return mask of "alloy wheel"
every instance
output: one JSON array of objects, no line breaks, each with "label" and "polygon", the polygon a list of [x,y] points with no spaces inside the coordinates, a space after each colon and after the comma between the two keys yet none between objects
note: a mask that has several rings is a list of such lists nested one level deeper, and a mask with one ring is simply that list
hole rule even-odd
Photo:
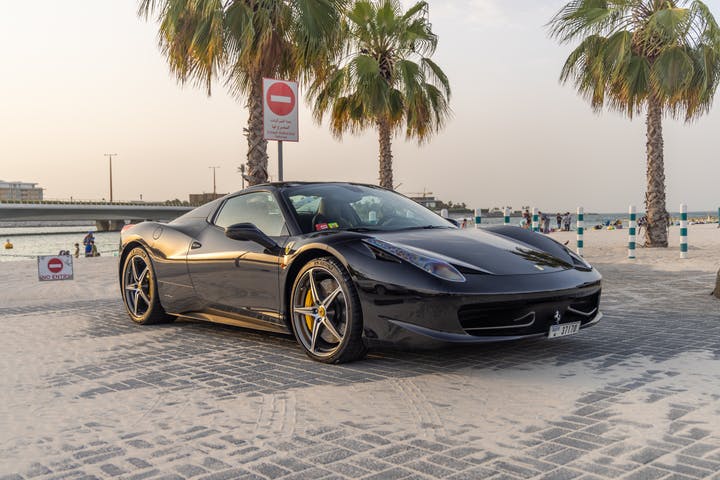
[{"label": "alloy wheel", "polygon": [[130,258],[125,267],[124,278],[124,292],[125,302],[130,313],[136,317],[142,317],[152,306],[151,271],[146,259],[139,255],[135,255]]},{"label": "alloy wheel", "polygon": [[314,267],[304,272],[296,285],[293,294],[292,314],[295,330],[304,347],[312,354],[319,357],[330,357],[339,349],[345,337],[348,324],[349,315],[346,296],[341,283],[329,269],[321,267]]}]

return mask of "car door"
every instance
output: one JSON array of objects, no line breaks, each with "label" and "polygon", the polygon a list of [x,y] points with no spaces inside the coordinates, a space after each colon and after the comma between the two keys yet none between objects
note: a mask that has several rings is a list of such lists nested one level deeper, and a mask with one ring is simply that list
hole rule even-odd
[{"label": "car door", "polygon": [[281,246],[287,241],[287,230],[282,212],[273,194],[268,191],[257,191],[228,198],[205,229],[199,233],[192,245],[187,257],[190,276],[197,295],[202,299],[207,309],[219,310],[276,324],[284,325],[280,316],[279,287],[280,258],[277,253],[268,252],[264,247],[252,241],[243,241],[231,239],[225,236],[225,228],[236,223],[252,223]]}]

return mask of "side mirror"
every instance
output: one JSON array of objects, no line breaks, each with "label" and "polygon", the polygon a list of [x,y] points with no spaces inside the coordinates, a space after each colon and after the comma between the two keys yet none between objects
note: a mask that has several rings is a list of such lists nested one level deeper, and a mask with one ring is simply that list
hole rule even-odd
[{"label": "side mirror", "polygon": [[253,223],[237,223],[226,228],[225,233],[226,237],[236,240],[243,241],[252,241],[259,244],[264,247],[269,251],[275,253],[281,249],[278,244],[260,230]]}]

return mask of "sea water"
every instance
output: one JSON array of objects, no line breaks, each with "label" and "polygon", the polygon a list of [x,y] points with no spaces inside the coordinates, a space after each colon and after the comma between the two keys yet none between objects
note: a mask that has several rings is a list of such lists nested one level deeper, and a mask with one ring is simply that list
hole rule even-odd
[{"label": "sea water", "polygon": [[[119,246],[120,236],[119,232],[95,232],[95,225],[90,226],[82,226],[24,227],[0,227],[0,261],[26,260],[33,259],[39,255],[56,255],[61,250],[69,250],[72,255],[75,250],[74,244],[78,242],[80,249],[80,255],[84,257],[84,250],[83,239],[89,231],[93,231],[95,238],[95,245],[102,256],[112,256],[117,254]],[[4,249],[3,246],[8,238],[13,245],[13,249]]]}]

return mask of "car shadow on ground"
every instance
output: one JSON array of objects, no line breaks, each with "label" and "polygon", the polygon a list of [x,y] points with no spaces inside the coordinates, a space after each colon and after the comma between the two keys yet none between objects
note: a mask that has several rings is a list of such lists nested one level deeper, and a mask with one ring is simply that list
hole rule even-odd
[{"label": "car shadow on ground", "polygon": [[[597,325],[572,336],[550,340],[545,338],[418,351],[372,350],[365,360],[343,365],[326,365],[310,360],[292,337],[197,321],[179,320],[170,325],[140,326],[130,322],[119,300],[89,304],[84,308],[73,305],[72,312],[88,317],[87,327],[68,335],[79,337],[117,337],[112,353],[99,362],[71,368],[49,380],[54,384],[88,382],[87,395],[94,395],[132,386],[151,386],[174,389],[195,388],[203,384],[215,395],[225,397],[245,392],[266,393],[321,384],[339,385],[470,369],[502,370],[507,369],[554,368],[575,362],[592,361],[595,369],[611,368],[638,354],[659,362],[690,350],[704,350],[720,356],[720,315],[717,300],[709,295],[714,277],[706,272],[669,272],[660,274],[646,269],[608,268],[601,306],[605,316]],[[134,335],[132,342],[124,340],[125,334],[147,334],[147,340],[138,341]]]},{"label": "car shadow on ground", "polygon": [[[343,386],[354,383],[406,378],[435,373],[450,373],[465,369],[496,371],[510,369],[550,369],[577,362],[591,361],[596,370],[610,369],[640,354],[659,362],[691,349],[711,351],[716,356],[720,356],[720,318],[716,315],[677,315],[663,319],[652,313],[631,313],[608,312],[600,323],[573,336],[553,340],[541,339],[455,347],[429,351],[374,350],[365,360],[343,365],[326,365],[309,359],[292,337],[282,335],[261,333],[234,327],[182,320],[168,325],[146,327],[131,325],[124,314],[104,315],[100,335],[107,336],[114,326],[122,332],[112,353],[99,362],[72,368],[50,379],[51,384],[83,383],[87,388],[83,395],[93,396],[127,388],[155,387],[176,390],[206,387],[212,396],[229,397],[244,393],[266,394],[323,384]],[[123,342],[122,333],[137,333],[152,332],[147,341]]]}]

